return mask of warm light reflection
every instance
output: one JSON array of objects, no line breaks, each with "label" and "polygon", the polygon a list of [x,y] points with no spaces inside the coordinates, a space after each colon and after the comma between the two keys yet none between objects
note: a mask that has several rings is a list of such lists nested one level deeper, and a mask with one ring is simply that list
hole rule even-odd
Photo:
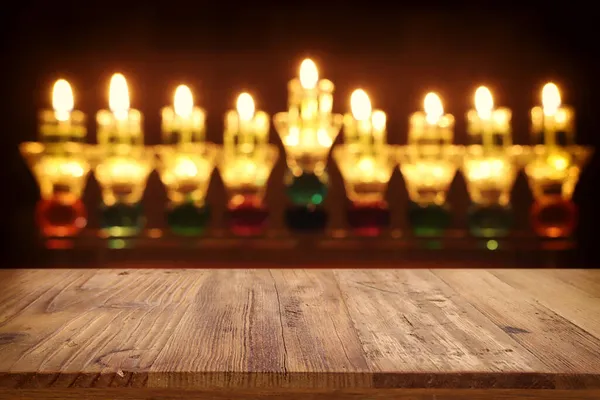
[{"label": "warm light reflection", "polygon": [[355,119],[359,121],[365,121],[371,117],[372,109],[371,103],[369,98],[367,94],[364,90],[360,89],[356,89],[351,96],[351,107],[352,113]]},{"label": "warm light reflection", "polygon": [[125,77],[119,73],[115,73],[111,78],[109,90],[109,107],[117,119],[126,119],[130,105],[129,93],[127,83]]},{"label": "warm light reflection", "polygon": [[483,119],[490,119],[494,105],[492,94],[488,88],[484,86],[480,86],[475,93],[475,107],[480,118]]},{"label": "warm light reflection", "polygon": [[191,178],[195,177],[198,173],[198,169],[196,165],[193,161],[186,157],[180,156],[177,160],[174,170],[174,174],[178,177],[185,178]]},{"label": "warm light reflection", "polygon": [[303,60],[300,67],[300,71],[299,75],[301,84],[304,89],[313,89],[316,87],[319,78],[317,66],[312,60],[307,58],[308,59]]},{"label": "warm light reflection", "polygon": [[191,90],[185,85],[179,85],[176,89],[174,97],[174,110],[177,115],[183,118],[188,118],[192,115],[193,111],[193,96]]},{"label": "warm light reflection", "polygon": [[236,106],[239,116],[242,121],[249,121],[253,118],[255,111],[255,105],[252,96],[249,94],[244,92],[239,95],[237,100],[237,104]]},{"label": "warm light reflection", "polygon": [[385,129],[387,120],[387,116],[386,116],[385,112],[384,112],[380,110],[375,110],[372,114],[372,121],[373,129],[377,131],[382,131]]},{"label": "warm light reflection", "polygon": [[560,92],[557,86],[553,83],[547,83],[542,90],[542,102],[544,114],[547,116],[552,116],[556,114],[561,104]]},{"label": "warm light reflection", "polygon": [[55,83],[53,87],[52,100],[52,105],[55,112],[56,119],[60,121],[68,121],[70,114],[74,107],[74,102],[73,93],[70,85],[67,80],[62,79],[58,79]]},{"label": "warm light reflection", "polygon": [[444,113],[443,106],[440,97],[436,93],[430,92],[425,97],[424,104],[424,108],[426,115],[426,119],[429,124],[437,124],[443,115]]}]

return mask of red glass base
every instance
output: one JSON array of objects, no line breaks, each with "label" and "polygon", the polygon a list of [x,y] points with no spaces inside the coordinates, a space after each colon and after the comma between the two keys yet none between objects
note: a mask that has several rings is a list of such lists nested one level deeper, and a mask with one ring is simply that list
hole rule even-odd
[{"label": "red glass base", "polygon": [[389,227],[390,221],[390,214],[387,203],[384,201],[371,203],[353,203],[347,211],[347,216],[348,224],[355,234],[363,236],[376,236]]},{"label": "red glass base", "polygon": [[558,196],[536,201],[531,208],[531,221],[533,229],[537,235],[544,237],[553,238],[567,237],[572,235],[577,223],[577,208],[571,200],[566,200]]},{"label": "red glass base", "polygon": [[250,196],[242,198],[237,198],[229,202],[228,209],[228,218],[230,230],[236,235],[245,236],[249,236],[258,235],[264,232],[267,226],[268,212],[267,208],[263,204],[262,199]]},{"label": "red glass base", "polygon": [[49,237],[64,237],[73,236],[79,233],[87,224],[87,212],[83,202],[79,199],[67,194],[63,194],[49,199],[43,199],[38,202],[36,206],[36,220],[42,234]]}]

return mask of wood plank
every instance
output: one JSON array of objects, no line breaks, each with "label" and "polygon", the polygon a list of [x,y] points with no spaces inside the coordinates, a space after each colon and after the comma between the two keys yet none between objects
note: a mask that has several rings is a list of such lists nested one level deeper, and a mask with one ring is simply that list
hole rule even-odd
[{"label": "wood plank", "polygon": [[[554,385],[545,375],[521,374],[525,372],[545,372],[547,367],[451,289],[427,270],[342,270],[334,272],[340,283],[345,301],[365,349],[367,360],[374,371],[388,372],[376,376],[376,385],[389,387],[419,385],[419,381],[435,380],[440,387],[452,385],[451,381],[457,377],[451,373],[477,371],[481,373],[464,379],[472,388],[480,385],[521,387],[534,386],[546,387]],[[401,372],[413,372],[412,378]],[[510,375],[517,370],[520,374]]]},{"label": "wood plank", "polygon": [[[184,314],[191,306],[204,272],[179,270],[159,271],[96,270],[92,271],[78,271],[71,280],[40,280],[39,284],[46,287],[45,295],[37,299],[28,297],[29,303],[21,313],[0,327],[0,334],[7,338],[0,346],[0,371],[7,372],[0,380],[0,386],[24,387],[115,386],[126,383],[143,385],[144,377],[135,375],[144,372],[152,365]],[[48,277],[62,272],[54,270],[47,272]]]},{"label": "wood plank", "polygon": [[600,297],[600,275],[597,270],[567,269],[550,269],[545,271],[547,275],[554,277],[575,287],[587,293],[593,297],[598,298]]},{"label": "wood plank", "polygon": [[492,274],[511,286],[522,291],[526,291],[529,295],[541,304],[598,338],[600,338],[600,297],[595,297],[584,291],[554,276],[529,270],[489,270]]},{"label": "wood plank", "polygon": [[474,389],[402,389],[380,390],[350,390],[336,391],[335,393],[311,390],[296,391],[292,390],[280,391],[275,391],[271,389],[245,390],[210,390],[152,389],[129,388],[125,389],[73,389],[43,390],[0,390],[0,400],[12,400],[16,398],[24,400],[104,400],[109,399],[132,400],[203,400],[207,399],[218,400],[264,399],[301,400],[329,400],[333,398],[337,400],[399,400],[597,400],[600,396],[600,391],[584,390],[575,391],[559,390],[510,390],[494,389],[490,390]]},{"label": "wood plank", "polygon": [[[432,271],[457,291],[472,304],[546,365],[552,371],[558,373],[568,371],[573,374],[571,381],[565,377],[557,381],[557,387],[576,385],[600,387],[600,340],[549,309],[538,303],[528,292],[514,288],[487,271],[481,270],[440,270]],[[576,374],[587,374],[583,381],[578,380]],[[543,275],[543,269],[538,273]]]},{"label": "wood plank", "polygon": [[[54,393],[80,393],[80,389],[94,388],[87,397],[100,388],[124,397],[157,398],[146,389],[167,390],[212,390],[217,387],[226,389],[278,391],[315,395],[328,390],[340,391],[376,389],[467,388],[521,389],[600,388],[599,341],[580,327],[586,315],[597,311],[595,299],[585,308],[575,300],[561,308],[563,314],[573,313],[570,321],[538,302],[537,291],[563,290],[583,296],[575,285],[549,281],[530,292],[524,283],[517,289],[487,271],[369,270],[197,270],[169,269],[121,270],[81,270],[0,270],[0,393],[14,393],[6,389],[19,389],[40,399],[40,393],[29,389],[49,389]],[[407,398],[420,398],[422,392],[396,392]],[[535,281],[537,271],[527,271],[528,280]]]}]

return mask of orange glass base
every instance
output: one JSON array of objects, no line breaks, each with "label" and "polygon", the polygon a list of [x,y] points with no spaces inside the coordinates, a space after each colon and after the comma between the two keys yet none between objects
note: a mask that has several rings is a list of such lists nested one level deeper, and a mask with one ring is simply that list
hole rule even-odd
[{"label": "orange glass base", "polygon": [[557,238],[566,237],[571,236],[576,226],[578,214],[576,205],[571,201],[558,196],[535,201],[531,209],[531,222],[533,229],[537,235],[550,238]]},{"label": "orange glass base", "polygon": [[42,234],[49,237],[64,237],[73,236],[79,233],[87,224],[87,212],[83,202],[79,199],[69,195],[61,195],[48,199],[43,199],[38,202],[36,206],[36,220]]}]

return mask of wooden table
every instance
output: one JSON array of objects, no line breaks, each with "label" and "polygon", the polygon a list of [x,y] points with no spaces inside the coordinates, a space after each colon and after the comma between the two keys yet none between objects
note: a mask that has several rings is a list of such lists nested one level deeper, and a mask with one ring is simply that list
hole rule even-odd
[{"label": "wooden table", "polygon": [[28,399],[200,399],[282,398],[291,399],[409,399],[413,400],[504,399],[600,399],[600,270],[393,270],[389,269],[335,270],[325,269],[251,270],[209,269],[5,270],[0,273],[0,398]]}]

